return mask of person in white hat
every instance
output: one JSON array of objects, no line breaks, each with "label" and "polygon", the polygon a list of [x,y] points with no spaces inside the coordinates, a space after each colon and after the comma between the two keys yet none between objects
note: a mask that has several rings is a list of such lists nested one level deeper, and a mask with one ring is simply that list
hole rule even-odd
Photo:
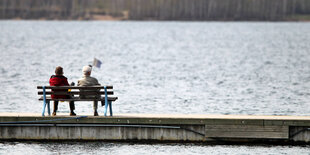
[{"label": "person in white hat", "polygon": [[[92,67],[90,66],[84,66],[82,70],[84,76],[80,79],[78,81],[78,86],[96,86],[96,85],[100,86],[100,85],[97,79],[93,77],[89,76],[91,75]],[[98,101],[94,101],[93,107],[94,111],[94,116],[99,116],[97,111],[98,107]],[[84,98],[93,98],[96,96],[90,95],[82,95],[79,97]]]}]

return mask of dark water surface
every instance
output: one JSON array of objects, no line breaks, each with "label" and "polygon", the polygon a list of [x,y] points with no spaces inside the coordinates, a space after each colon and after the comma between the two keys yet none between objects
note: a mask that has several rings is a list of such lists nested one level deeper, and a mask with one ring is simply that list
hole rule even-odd
[{"label": "dark water surface", "polygon": [[[81,70],[84,65],[91,64],[94,56],[104,62],[101,69],[94,68],[93,75],[104,85],[114,85],[115,93],[119,98],[113,108],[115,113],[165,113],[188,114],[237,114],[260,115],[310,115],[309,103],[310,99],[310,23],[268,22],[118,22],[17,21],[0,21],[0,112],[41,112],[42,103],[38,101],[36,85],[48,85],[48,79],[53,74],[55,66],[62,65],[69,82],[75,82],[83,75]],[[38,143],[0,143],[0,153],[9,152],[23,155],[23,148],[33,154],[45,153],[50,154],[57,153],[66,154],[73,150],[78,154],[94,153],[121,154],[127,153],[132,154],[158,154],[202,154],[206,152],[214,154],[246,154],[250,152],[254,154],[309,154],[308,148],[302,147],[278,146],[274,147],[254,146],[208,146],[186,145],[142,145],[99,143],[53,144],[52,146]],[[92,113],[92,103],[76,103],[76,113]],[[60,112],[68,112],[68,105],[64,103],[59,106]],[[104,108],[100,108],[98,113],[102,114]]]},{"label": "dark water surface", "polygon": [[186,144],[144,144],[122,143],[115,143],[93,142],[72,142],[56,143],[52,142],[48,143],[28,142],[20,143],[22,142],[8,142],[4,143],[0,143],[0,154],[67,154],[124,154],[129,155],[152,154],[158,154],[163,155],[168,154],[172,155],[189,154],[223,154],[228,155],[243,154],[241,155],[254,154],[258,155],[267,154],[283,154],[294,155],[309,154],[309,150],[308,146],[275,146],[271,145],[261,146],[250,146],[228,145],[208,145]]}]

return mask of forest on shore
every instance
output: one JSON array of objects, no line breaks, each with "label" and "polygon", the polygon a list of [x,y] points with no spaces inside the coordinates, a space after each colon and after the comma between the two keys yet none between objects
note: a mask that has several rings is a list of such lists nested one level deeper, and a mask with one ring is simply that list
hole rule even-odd
[{"label": "forest on shore", "polygon": [[225,21],[285,21],[289,20],[300,21],[310,21],[310,0],[0,0],[0,19],[32,19],[55,20],[166,20],[207,21],[218,20]]}]

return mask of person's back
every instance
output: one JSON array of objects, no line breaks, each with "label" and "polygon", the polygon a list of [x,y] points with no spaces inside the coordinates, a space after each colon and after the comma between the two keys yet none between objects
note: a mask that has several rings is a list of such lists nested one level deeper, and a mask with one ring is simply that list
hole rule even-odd
[{"label": "person's back", "polygon": [[[53,75],[50,77],[49,84],[50,82],[50,86],[69,86],[69,84],[66,77],[62,75]],[[56,95],[52,94],[51,97],[52,99],[67,98],[68,98],[67,95]],[[51,90],[55,92],[57,91],[58,92],[66,92],[63,90]]]},{"label": "person's back", "polygon": [[[97,79],[93,77],[89,76],[91,75],[91,70],[93,69],[89,66],[84,66],[83,68],[83,72],[84,76],[82,78],[78,80],[78,82],[77,86],[100,86],[100,85]],[[96,101],[95,100],[93,106],[94,112],[94,116],[98,116],[98,111],[97,113],[98,106],[98,102]],[[97,98],[98,96],[98,98],[101,96],[89,95],[80,95],[80,98]],[[88,90],[79,90],[82,92],[86,92]],[[88,92],[94,91],[94,90],[89,90]],[[96,91],[98,90],[95,90],[95,92]]]},{"label": "person's back", "polygon": [[84,75],[83,78],[79,79],[78,82],[78,86],[91,86],[100,85],[97,79],[93,77],[92,77],[89,75]]},{"label": "person's back", "polygon": [[[63,75],[63,68],[59,66],[57,68],[56,66],[55,73],[57,75],[52,75],[49,81],[51,87],[52,86],[69,86],[69,84],[66,77],[64,76]],[[71,101],[69,102],[70,110],[70,116],[76,116],[76,114],[74,112],[75,106],[73,101]],[[68,95],[53,95],[52,93],[51,98],[54,99],[67,99],[71,97]],[[53,114],[51,115],[55,116],[58,109],[58,101],[54,101],[54,107]],[[51,91],[58,92],[67,92],[67,90],[53,90]]]},{"label": "person's back", "polygon": [[[99,85],[97,86],[101,85],[99,84],[97,79],[89,76],[84,75],[84,77],[78,80],[78,86],[94,86]],[[101,96],[89,95],[80,95],[80,98],[94,98],[99,97]],[[82,92],[91,92],[96,91],[98,90],[79,90]]]}]

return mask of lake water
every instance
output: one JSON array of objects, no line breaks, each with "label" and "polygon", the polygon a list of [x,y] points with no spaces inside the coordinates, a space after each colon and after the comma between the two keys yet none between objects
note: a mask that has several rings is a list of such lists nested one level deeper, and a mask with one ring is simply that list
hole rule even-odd
[{"label": "lake water", "polygon": [[[30,112],[41,113],[43,103],[38,101],[36,85],[48,85],[48,81],[56,66],[62,66],[69,82],[76,82],[82,75],[82,66],[92,64],[94,56],[103,62],[101,68],[95,68],[92,73],[102,85],[114,85],[115,95],[120,98],[114,104],[113,109],[115,113],[164,113],[187,114],[236,114],[259,115],[310,115],[309,101],[310,97],[310,23],[304,22],[297,23],[291,22],[145,22],[104,22],[76,21],[72,22],[64,21],[0,21],[0,112]],[[118,143],[56,143],[50,144],[38,143],[2,142],[0,146],[0,154],[8,153],[23,154],[25,150],[32,154],[49,153],[106,154],[182,154],[201,154],[205,153],[220,154],[310,154],[306,146],[232,146],[224,145],[206,146],[186,144],[153,145]],[[76,113],[92,113],[92,103],[76,104]],[[59,112],[69,112],[68,104],[64,103],[59,106]],[[103,114],[103,108],[99,108],[99,114]]]}]

